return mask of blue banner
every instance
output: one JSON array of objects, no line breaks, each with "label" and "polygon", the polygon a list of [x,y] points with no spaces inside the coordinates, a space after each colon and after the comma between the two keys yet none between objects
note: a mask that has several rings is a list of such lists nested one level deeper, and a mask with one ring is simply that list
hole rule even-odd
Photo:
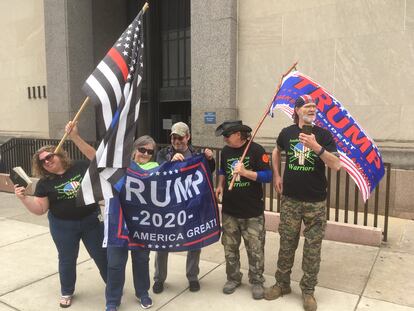
[{"label": "blue banner", "polygon": [[317,115],[315,124],[330,131],[332,134],[336,143],[342,165],[350,175],[357,185],[361,192],[364,201],[367,200],[370,194],[380,181],[384,175],[384,168],[382,158],[378,149],[374,142],[344,107],[330,94],[322,87],[298,71],[294,71],[285,77],[279,91],[275,96],[270,112],[273,116],[273,110],[276,108],[281,110],[291,117],[293,116],[295,100],[301,95],[308,94],[317,102]]},{"label": "blue banner", "polygon": [[216,202],[209,168],[204,154],[183,161],[167,162],[156,168],[146,171],[133,163],[120,183],[120,193],[110,200],[107,234],[107,245],[112,246],[127,246],[132,249],[139,248],[161,251],[183,251],[202,248],[219,240],[220,236],[220,227],[218,207]]}]

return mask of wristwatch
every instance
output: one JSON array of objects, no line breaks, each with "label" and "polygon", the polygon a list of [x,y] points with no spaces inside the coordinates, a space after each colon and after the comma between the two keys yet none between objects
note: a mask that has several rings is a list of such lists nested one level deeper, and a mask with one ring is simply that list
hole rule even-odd
[{"label": "wristwatch", "polygon": [[319,158],[325,151],[325,148],[323,147],[321,147],[320,151],[316,154]]}]

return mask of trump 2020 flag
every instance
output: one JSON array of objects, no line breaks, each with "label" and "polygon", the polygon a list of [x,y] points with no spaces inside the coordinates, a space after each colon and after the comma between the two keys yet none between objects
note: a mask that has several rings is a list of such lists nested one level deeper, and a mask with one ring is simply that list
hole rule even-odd
[{"label": "trump 2020 flag", "polygon": [[163,251],[181,251],[198,249],[218,241],[220,237],[220,225],[218,208],[216,202],[209,168],[204,155],[198,155],[182,161],[167,162],[156,168],[144,172],[135,162],[127,169],[126,174],[115,186],[119,192],[110,201],[108,213],[108,226],[105,239],[108,246],[127,246],[132,249],[140,248]]},{"label": "trump 2020 flag", "polygon": [[298,97],[305,94],[309,94],[317,103],[317,114],[315,124],[330,131],[332,134],[339,152],[342,165],[350,175],[357,185],[361,192],[364,202],[368,199],[370,194],[380,181],[384,174],[384,168],[382,158],[378,149],[374,142],[358,124],[342,104],[322,87],[308,77],[297,71],[293,71],[285,77],[279,91],[275,96],[269,113],[273,116],[273,110],[277,108],[281,110],[291,117],[293,116],[295,102]]},{"label": "trump 2020 flag", "polygon": [[141,96],[141,91],[143,71],[143,19],[144,11],[142,10],[128,27],[85,82],[83,90],[97,107],[97,126],[100,132],[105,134],[96,152],[96,156],[92,161],[83,179],[81,188],[78,194],[79,201],[85,204],[90,204],[105,198],[109,198],[113,196],[111,185],[122,176],[129,165],[135,134],[136,122],[138,118]]}]

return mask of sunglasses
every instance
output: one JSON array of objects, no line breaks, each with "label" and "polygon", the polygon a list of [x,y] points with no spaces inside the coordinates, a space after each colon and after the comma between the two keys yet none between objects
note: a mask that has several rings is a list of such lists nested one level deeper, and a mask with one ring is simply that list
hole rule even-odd
[{"label": "sunglasses", "polygon": [[223,133],[223,136],[226,138],[228,138],[236,132],[229,132],[227,133]]},{"label": "sunglasses", "polygon": [[147,149],[143,147],[141,147],[137,148],[138,151],[143,154],[147,153],[148,155],[152,155],[154,154],[154,150],[152,149]]},{"label": "sunglasses", "polygon": [[50,153],[42,159],[39,159],[39,160],[41,164],[45,164],[46,161],[50,161],[54,158],[55,154],[54,153]]},{"label": "sunglasses", "polygon": [[174,140],[178,140],[181,141],[186,137],[184,136],[172,135],[172,139]]}]

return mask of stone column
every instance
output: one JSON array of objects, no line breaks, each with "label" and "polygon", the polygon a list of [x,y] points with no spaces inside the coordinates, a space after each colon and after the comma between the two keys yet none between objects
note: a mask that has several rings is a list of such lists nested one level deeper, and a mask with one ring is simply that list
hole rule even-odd
[{"label": "stone column", "polygon": [[[46,59],[47,75],[48,97],[49,131],[50,138],[62,138],[65,124],[71,119],[78,110],[85,96],[81,90],[84,81],[94,68],[93,49],[92,6],[92,0],[75,1],[67,0],[62,1],[44,0],[45,20]],[[80,130],[84,139],[95,140],[95,123],[94,110],[91,104],[82,114],[80,121]]]},{"label": "stone column", "polygon": [[[237,119],[236,94],[237,39],[237,0],[191,0],[191,96],[192,106],[191,110],[192,142],[195,145],[222,147],[222,138],[215,138],[214,133],[215,128],[226,119]],[[216,124],[205,124],[204,119],[205,112],[216,112]]]}]

